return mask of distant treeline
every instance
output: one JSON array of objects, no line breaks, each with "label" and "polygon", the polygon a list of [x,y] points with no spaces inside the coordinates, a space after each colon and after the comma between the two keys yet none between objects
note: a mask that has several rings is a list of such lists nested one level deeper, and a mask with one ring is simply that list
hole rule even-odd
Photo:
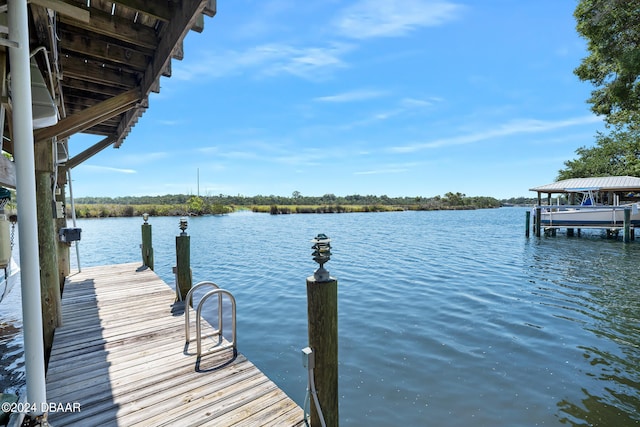
[{"label": "distant treeline", "polygon": [[534,199],[516,198],[500,201],[492,197],[479,196],[469,197],[461,193],[447,193],[443,196],[428,197],[394,197],[369,195],[363,196],[359,195],[339,196],[328,194],[321,196],[303,196],[295,191],[291,197],[268,195],[246,196],[214,195],[199,196],[179,194],[170,194],[161,196],[85,197],[75,199],[76,216],[81,218],[92,217],[139,216],[146,212],[153,216],[224,214],[240,209],[247,209],[256,212],[265,212],[273,214],[302,213],[370,212],[400,210],[431,210],[496,208],[506,204],[532,204]]}]

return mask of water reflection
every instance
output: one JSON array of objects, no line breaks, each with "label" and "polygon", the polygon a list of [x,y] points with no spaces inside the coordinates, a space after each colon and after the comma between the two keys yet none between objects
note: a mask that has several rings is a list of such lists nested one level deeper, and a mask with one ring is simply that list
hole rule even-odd
[{"label": "water reflection", "polygon": [[[628,426],[640,424],[640,324],[640,299],[638,295],[640,280],[637,275],[637,260],[640,254],[637,242],[631,245],[625,245],[616,240],[606,241],[595,235],[587,235],[578,241],[561,236],[542,240],[532,245],[530,269],[533,283],[538,285],[530,291],[555,317],[565,321],[579,324],[581,334],[592,336],[572,341],[582,353],[582,361],[573,361],[576,377],[571,380],[572,397],[565,396],[557,404],[560,423],[577,426]],[[579,388],[580,394],[574,393]]]}]

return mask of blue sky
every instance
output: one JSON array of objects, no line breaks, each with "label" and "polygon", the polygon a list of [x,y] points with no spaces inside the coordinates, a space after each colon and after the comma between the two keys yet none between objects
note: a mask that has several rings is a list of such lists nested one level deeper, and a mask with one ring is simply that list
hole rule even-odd
[{"label": "blue sky", "polygon": [[[196,193],[203,195],[291,195],[295,190],[306,196],[363,194],[431,197],[451,192],[502,198],[536,195],[527,189],[554,181],[565,160],[574,158],[577,147],[593,145],[596,132],[604,128],[602,119],[592,114],[586,101],[593,87],[581,81],[572,73],[586,54],[586,42],[575,33],[574,0],[350,0],[218,0],[218,15],[206,19],[204,33],[190,32],[184,42],[184,61],[172,61],[173,77],[161,79],[161,92],[150,96],[150,106],[119,149],[108,148],[72,170],[74,196],[115,196]],[[78,153],[100,138],[81,135],[70,138],[70,155]]]}]

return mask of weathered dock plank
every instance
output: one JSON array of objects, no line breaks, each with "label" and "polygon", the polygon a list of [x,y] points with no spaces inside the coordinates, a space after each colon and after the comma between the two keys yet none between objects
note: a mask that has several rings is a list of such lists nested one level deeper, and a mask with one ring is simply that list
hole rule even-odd
[{"label": "weathered dock plank", "polygon": [[[62,300],[64,324],[56,332],[47,374],[47,397],[49,402],[80,405],[80,411],[50,412],[48,421],[57,426],[207,426],[305,426],[302,409],[240,353],[234,358],[231,348],[203,356],[196,369],[195,342],[185,349],[183,308],[181,303],[174,304],[175,292],[150,270],[140,268],[138,264],[122,264],[87,268],[67,280]],[[214,346],[217,342],[210,338],[205,342],[205,348]]]}]

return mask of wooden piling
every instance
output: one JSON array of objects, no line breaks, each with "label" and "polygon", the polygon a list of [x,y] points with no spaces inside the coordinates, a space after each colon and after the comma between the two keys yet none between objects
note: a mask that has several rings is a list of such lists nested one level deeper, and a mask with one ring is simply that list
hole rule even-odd
[{"label": "wooden piling", "polygon": [[177,289],[179,293],[178,298],[183,301],[192,286],[192,281],[190,263],[190,236],[183,232],[178,236],[176,236],[176,279]]},{"label": "wooden piling", "polygon": [[[63,292],[66,279],[70,273],[70,244],[61,241],[57,238],[58,279],[59,277],[60,292]],[[64,210],[66,195],[65,189],[66,185],[66,171],[63,173],[59,173],[58,178],[58,184],[60,189],[60,193],[56,195],[56,202],[62,203],[63,209],[63,216],[55,219],[55,234],[58,235],[61,228],[67,227],[66,215]]]},{"label": "wooden piling", "polygon": [[528,238],[530,235],[530,221],[531,213],[528,209],[526,212],[525,218],[526,216],[525,225],[525,236]]},{"label": "wooden piling", "polygon": [[142,255],[142,260],[143,266],[147,266],[152,270],[154,270],[154,259],[152,243],[152,226],[146,222],[141,225],[142,243],[141,247]]},{"label": "wooden piling", "polygon": [[61,299],[58,268],[57,251],[57,237],[55,233],[53,208],[54,202],[52,187],[53,152],[52,148],[53,140],[37,142],[34,149],[35,161],[36,187],[36,202],[38,235],[41,295],[44,348],[46,361],[52,348],[54,331],[56,327],[61,325]]},{"label": "wooden piling", "polygon": [[541,234],[541,209],[539,206],[535,208],[535,217],[534,222],[535,236],[540,238]]},{"label": "wooden piling", "polygon": [[[308,316],[308,323],[309,345],[313,351],[315,360],[314,377],[318,398],[325,421],[327,427],[335,427],[339,425],[338,402],[338,315],[337,292],[337,280],[334,278],[321,282],[311,275],[307,280]],[[311,399],[311,427],[317,427],[322,426],[313,399]]]},{"label": "wooden piling", "polygon": [[624,235],[623,239],[624,243],[629,243],[631,240],[631,209],[629,208],[625,208],[624,211]]}]

